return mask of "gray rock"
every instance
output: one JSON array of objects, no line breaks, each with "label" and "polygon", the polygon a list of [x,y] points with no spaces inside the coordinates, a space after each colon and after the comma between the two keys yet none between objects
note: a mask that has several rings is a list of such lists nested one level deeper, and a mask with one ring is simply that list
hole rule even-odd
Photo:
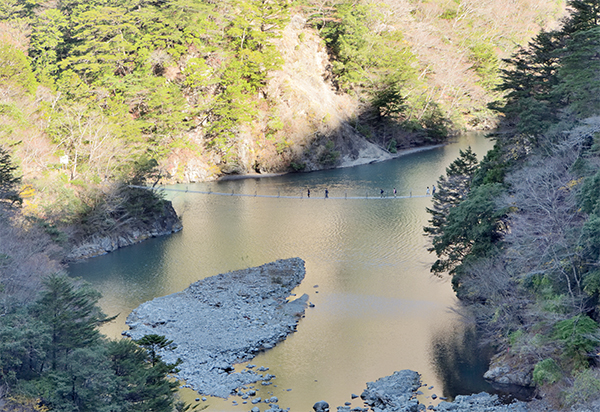
[{"label": "gray rock", "polygon": [[534,385],[532,380],[533,368],[534,362],[516,362],[511,359],[513,358],[507,358],[503,353],[497,355],[492,358],[489,369],[484,375],[484,379],[501,384],[515,385],[529,387]]},{"label": "gray rock", "polygon": [[457,396],[453,402],[447,402],[443,401],[438,404],[433,410],[440,412],[454,411],[461,412],[527,412],[527,405],[523,402],[517,402],[507,405],[500,402],[497,396],[482,392],[482,393],[466,396],[461,395]]},{"label": "gray rock", "polygon": [[329,412],[329,404],[325,401],[321,400],[323,401],[316,402],[313,406],[313,410],[316,412]]},{"label": "gray rock", "polygon": [[392,375],[378,379],[376,382],[371,382],[367,383],[367,389],[360,395],[366,404],[374,410],[388,411],[417,412],[418,408],[418,402],[414,397],[415,393],[421,385],[420,380],[420,375],[416,372],[408,370],[395,371]]},{"label": "gray rock", "polygon": [[[175,363],[179,357],[183,362],[176,377],[184,381],[199,393],[226,398],[237,388],[260,381],[263,376],[251,370],[254,365],[249,365],[242,372],[235,372],[232,365],[250,360],[259,352],[274,345],[296,330],[296,326],[306,307],[308,296],[304,295],[291,302],[287,301],[292,289],[300,283],[305,275],[304,262],[297,257],[269,263],[258,267],[241,270],[206,278],[194,283],[181,292],[152,300],[141,305],[130,314],[126,322],[130,329],[123,334],[137,340],[147,334],[157,334],[165,336],[177,345],[176,349],[159,353],[167,363]],[[267,367],[259,367],[259,371],[267,371]]]}]

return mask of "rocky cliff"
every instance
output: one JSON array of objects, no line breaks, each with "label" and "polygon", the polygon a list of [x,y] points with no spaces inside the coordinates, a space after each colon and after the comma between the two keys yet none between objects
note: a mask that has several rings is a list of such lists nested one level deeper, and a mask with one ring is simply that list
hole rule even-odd
[{"label": "rocky cliff", "polygon": [[129,246],[143,241],[150,238],[167,235],[177,232],[183,229],[182,223],[174,209],[171,202],[164,200],[162,211],[153,215],[144,220],[137,219],[130,223],[121,227],[117,230],[108,234],[104,233],[97,233],[87,237],[73,246],[65,259],[68,262],[80,260],[102,255],[110,252],[122,247]]}]

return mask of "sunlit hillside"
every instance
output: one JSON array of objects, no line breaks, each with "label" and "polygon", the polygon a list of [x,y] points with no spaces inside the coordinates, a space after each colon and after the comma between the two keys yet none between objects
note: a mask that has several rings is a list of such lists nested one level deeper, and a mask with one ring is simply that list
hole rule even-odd
[{"label": "sunlit hillside", "polygon": [[262,173],[324,169],[359,159],[363,150],[393,153],[403,148],[443,141],[455,131],[464,128],[489,128],[495,124],[494,116],[485,106],[500,96],[495,90],[501,61],[537,32],[556,23],[564,9],[563,1],[391,1],[380,2],[310,1],[224,1],[174,0],[165,2],[99,1],[91,3],[72,1],[50,2],[4,0],[0,5],[2,101],[0,143],[10,149],[29,189],[25,194],[27,211],[61,221],[92,206],[105,190],[103,184],[122,178],[141,157],[157,160],[163,182],[211,180],[230,173]]}]

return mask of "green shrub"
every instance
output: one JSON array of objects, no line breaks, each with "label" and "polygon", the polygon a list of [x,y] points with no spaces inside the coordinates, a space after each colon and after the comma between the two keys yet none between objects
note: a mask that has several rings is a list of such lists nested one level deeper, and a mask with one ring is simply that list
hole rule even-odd
[{"label": "green shrub", "polygon": [[567,405],[571,406],[577,403],[581,403],[596,399],[600,396],[600,379],[598,375],[598,372],[590,369],[586,369],[576,374],[572,388],[565,392],[565,402]]},{"label": "green shrub", "polygon": [[451,20],[457,17],[457,10],[455,9],[446,9],[445,11],[440,14],[439,18],[445,20]]},{"label": "green shrub", "polygon": [[482,86],[489,89],[493,87],[497,84],[500,61],[494,49],[494,45],[489,43],[477,42],[469,47],[470,53],[469,60],[472,64],[472,67],[479,76],[481,80],[480,82]]},{"label": "green shrub", "polygon": [[564,348],[563,357],[572,362],[575,368],[582,367],[587,367],[589,362],[588,354],[595,349],[599,342],[598,335],[598,324],[586,315],[579,315],[572,318],[561,321],[555,324],[554,328],[553,337],[559,341]]},{"label": "green shrub", "polygon": [[523,337],[524,333],[522,330],[516,330],[518,331],[511,332],[508,337],[510,346],[513,346]]},{"label": "green shrub", "polygon": [[598,214],[600,211],[600,171],[593,176],[588,177],[584,181],[580,191],[578,194],[578,199],[581,207],[584,212],[589,214],[594,213]]},{"label": "green shrub", "polygon": [[340,155],[339,151],[334,150],[335,146],[334,141],[328,141],[325,146],[323,151],[319,157],[319,163],[326,165],[332,165],[336,163],[339,159]]},{"label": "green shrub", "polygon": [[587,294],[591,296],[600,293],[600,270],[595,270],[597,271],[592,271],[584,274],[583,279],[583,289]]},{"label": "green shrub", "polygon": [[548,384],[552,384],[557,382],[561,379],[563,374],[560,368],[556,362],[552,359],[548,358],[537,363],[534,368],[533,374],[533,378],[534,382],[538,385]]}]

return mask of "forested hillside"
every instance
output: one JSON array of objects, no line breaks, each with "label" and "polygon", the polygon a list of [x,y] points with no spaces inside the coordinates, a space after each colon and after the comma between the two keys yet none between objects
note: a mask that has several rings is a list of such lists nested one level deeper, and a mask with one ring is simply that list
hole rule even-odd
[{"label": "forested hillside", "polygon": [[529,0],[488,2],[435,0],[430,2],[399,0],[377,2],[257,0],[79,1],[1,0],[0,9],[1,144],[9,150],[23,174],[25,211],[58,222],[89,209],[107,191],[105,183],[120,179],[142,157],[156,162],[163,182],[207,180],[229,173],[278,172],[336,167],[344,158],[356,155],[355,141],[366,140],[392,152],[402,148],[442,141],[453,131],[465,127],[488,127],[494,124],[493,115],[485,105],[495,99],[500,60],[544,27],[548,27],[562,14],[563,3]]},{"label": "forested hillside", "polygon": [[487,341],[492,342],[498,352],[487,375],[489,379],[537,387],[537,393],[552,411],[592,404],[597,408],[600,397],[600,372],[598,368],[600,275],[600,71],[600,3],[596,0],[570,0],[568,16],[556,30],[543,31],[508,60],[498,87],[506,98],[491,105],[503,118],[504,133],[495,133],[496,146],[478,163],[471,151],[462,152],[438,183],[431,214],[430,226],[424,229],[432,238],[432,250],[438,258],[431,271],[441,276],[448,272],[458,296],[475,318]]}]

